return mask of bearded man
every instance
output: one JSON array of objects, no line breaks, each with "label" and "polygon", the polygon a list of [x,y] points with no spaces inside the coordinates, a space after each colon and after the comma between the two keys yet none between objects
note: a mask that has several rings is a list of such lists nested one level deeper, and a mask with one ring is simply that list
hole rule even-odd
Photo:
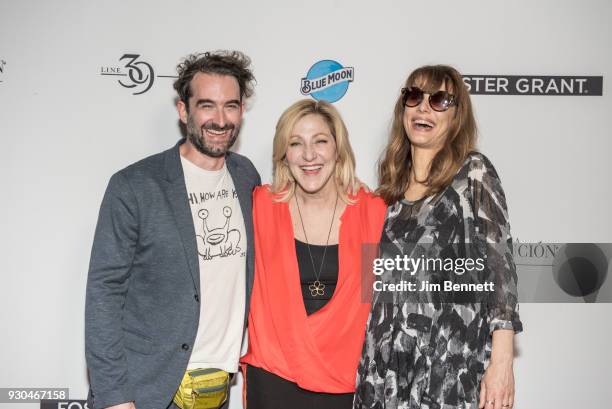
[{"label": "bearded man", "polygon": [[187,57],[178,67],[178,78],[174,84],[179,97],[177,104],[178,114],[186,129],[186,136],[170,149],[132,164],[111,177],[101,207],[92,250],[87,286],[85,323],[86,355],[90,381],[89,408],[163,409],[182,404],[179,393],[196,369],[204,369],[199,373],[222,372],[231,377],[237,370],[253,279],[253,236],[251,195],[261,178],[249,159],[229,150],[238,137],[246,99],[252,95],[254,79],[248,57],[237,51],[220,51]]}]

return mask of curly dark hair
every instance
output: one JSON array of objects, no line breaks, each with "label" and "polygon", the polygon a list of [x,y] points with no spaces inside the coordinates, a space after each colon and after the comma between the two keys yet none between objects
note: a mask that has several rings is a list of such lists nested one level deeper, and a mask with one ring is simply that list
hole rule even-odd
[{"label": "curly dark hair", "polygon": [[254,87],[255,79],[250,67],[251,62],[250,58],[243,53],[238,51],[218,50],[218,51],[193,54],[189,55],[177,66],[178,78],[173,85],[179,96],[180,100],[184,102],[187,108],[189,99],[192,95],[192,91],[190,86],[192,78],[199,72],[203,73],[232,76],[237,80],[240,90],[240,96],[241,100],[248,98],[254,93]]}]

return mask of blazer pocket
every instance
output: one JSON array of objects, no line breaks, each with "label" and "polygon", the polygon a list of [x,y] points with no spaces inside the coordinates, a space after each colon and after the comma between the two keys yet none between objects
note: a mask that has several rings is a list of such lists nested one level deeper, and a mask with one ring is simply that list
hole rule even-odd
[{"label": "blazer pocket", "polygon": [[153,349],[153,342],[148,338],[142,335],[138,334],[124,328],[124,345],[127,349],[144,354],[151,354]]}]

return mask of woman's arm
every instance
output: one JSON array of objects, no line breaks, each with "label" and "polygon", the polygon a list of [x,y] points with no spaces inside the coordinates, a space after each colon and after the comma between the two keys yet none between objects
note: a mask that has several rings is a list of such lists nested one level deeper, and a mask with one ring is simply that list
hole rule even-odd
[{"label": "woman's arm", "polygon": [[480,387],[480,393],[479,408],[494,409],[502,409],[511,408],[514,403],[514,385],[513,364],[514,350],[513,346],[514,338],[514,330],[502,329],[493,332],[492,337],[492,351],[490,363],[482,379]]},{"label": "woman's arm", "polygon": [[514,333],[522,331],[522,325],[518,312],[517,277],[512,251],[512,240],[505,196],[498,174],[488,159],[482,154],[473,162],[470,174],[474,211],[476,234],[486,256],[489,279],[494,282],[494,289],[483,308],[487,309],[488,323],[492,338],[492,345],[490,362],[481,381],[479,408],[492,409],[509,409],[514,403],[514,377],[513,372],[514,344]]}]

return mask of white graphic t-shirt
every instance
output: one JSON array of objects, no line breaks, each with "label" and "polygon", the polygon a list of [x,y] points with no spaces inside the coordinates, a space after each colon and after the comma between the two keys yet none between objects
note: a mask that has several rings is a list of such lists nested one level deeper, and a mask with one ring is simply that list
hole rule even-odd
[{"label": "white graphic t-shirt", "polygon": [[245,306],[246,233],[241,209],[233,181],[225,164],[219,171],[208,171],[200,168],[181,156],[189,202],[195,227],[200,273],[200,320],[194,347],[189,362],[188,369],[203,368],[217,368],[236,373],[242,343]]}]

